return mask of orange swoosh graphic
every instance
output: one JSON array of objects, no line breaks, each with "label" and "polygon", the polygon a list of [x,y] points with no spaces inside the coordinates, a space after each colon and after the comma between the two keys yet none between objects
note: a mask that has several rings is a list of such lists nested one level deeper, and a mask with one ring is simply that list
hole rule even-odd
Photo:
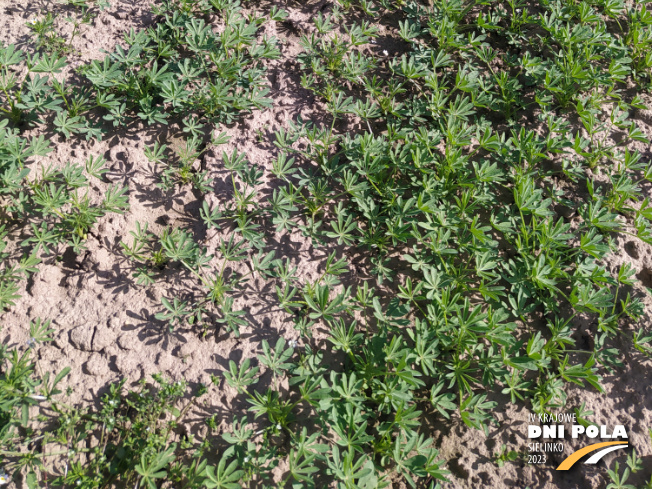
[{"label": "orange swoosh graphic", "polygon": [[615,445],[627,445],[629,442],[603,442],[590,445],[578,450],[567,457],[555,470],[567,470],[571,468],[577,461],[585,455],[600,448]]}]

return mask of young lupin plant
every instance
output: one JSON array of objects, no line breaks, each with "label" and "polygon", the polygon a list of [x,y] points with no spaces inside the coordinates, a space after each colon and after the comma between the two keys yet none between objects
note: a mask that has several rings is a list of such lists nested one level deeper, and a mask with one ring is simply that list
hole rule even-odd
[{"label": "young lupin plant", "polygon": [[[456,423],[489,434],[500,418],[497,411],[506,401],[539,415],[573,409],[582,427],[590,426],[594,413],[568,395],[572,383],[600,396],[611,387],[602,378],[622,372],[624,354],[630,364],[652,353],[652,332],[640,320],[646,315],[644,276],[628,261],[610,262],[621,238],[652,246],[651,165],[641,147],[650,143],[639,115],[647,109],[652,65],[652,16],[644,2],[540,2],[535,10],[526,2],[343,0],[319,6],[304,23],[300,13],[234,0],[163,0],[153,7],[153,24],[126,32],[109,53],[70,72],[64,55],[74,56],[73,39],[101,2],[69,0],[67,5],[77,14],[70,40],[57,35],[56,15],[40,14],[30,24],[38,51],[1,45],[0,58],[0,309],[17,304],[24,280],[39,270],[40,260],[55,262],[65,247],[78,254],[103,215],[128,211],[129,189],[106,181],[112,177],[102,156],[90,156],[85,163],[50,161],[50,138],[25,132],[46,129],[62,141],[94,140],[123,126],[141,124],[151,133],[144,146],[158,204],[193,203],[166,221],[136,221],[121,244],[137,291],[167,283],[147,320],[179,335],[212,332],[232,349],[210,383],[154,375],[129,389],[124,380],[110,386],[96,405],[79,407],[60,392],[69,367],[55,376],[44,370],[42,344],[54,338],[60,322],[33,320],[24,341],[0,346],[0,484],[22,480],[29,486],[158,488],[329,487],[365,489],[398,486],[438,488],[461,472],[430,435],[434,423]],[[315,98],[309,110],[285,119],[274,133],[274,155],[262,162],[228,133],[253,112],[270,110],[273,100],[267,76],[281,70]],[[637,451],[606,472],[608,487],[627,487],[630,474],[647,469]],[[492,457],[498,468],[521,462],[520,447],[498,443]],[[281,246],[307,239],[314,267]],[[267,146],[266,134],[252,126],[252,145]],[[281,42],[272,36],[283,19],[290,26]],[[296,53],[297,64],[274,61]],[[258,317],[275,314],[270,326]]]}]

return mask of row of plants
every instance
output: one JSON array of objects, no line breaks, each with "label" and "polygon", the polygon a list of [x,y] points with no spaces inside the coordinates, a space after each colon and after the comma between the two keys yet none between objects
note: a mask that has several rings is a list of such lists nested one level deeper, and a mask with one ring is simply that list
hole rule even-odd
[{"label": "row of plants", "polygon": [[[652,178],[652,168],[636,146],[650,143],[631,114],[646,108],[643,92],[649,92],[652,63],[649,52],[651,16],[643,2],[526,2],[434,1],[427,7],[416,2],[344,1],[313,19],[314,28],[301,37],[301,85],[316,94],[326,123],[297,119],[273,135],[278,157],[266,169],[258,168],[237,150],[220,154],[230,190],[216,194],[210,171],[194,163],[229,141],[215,124],[229,124],[253,109],[268,110],[264,63],[281,55],[275,40],[256,35],[263,22],[284,20],[287,14],[274,8],[263,16],[233,0],[165,0],[153,7],[158,22],[141,32],[130,32],[115,51],[76,70],[78,77],[64,83],[52,76],[67,68],[58,50],[33,54],[4,46],[0,60],[4,89],[0,143],[1,192],[8,205],[3,216],[1,307],[12,306],[24,277],[36,271],[39,260],[66,245],[79,252],[90,229],[106,213],[127,211],[127,189],[111,185],[99,204],[80,193],[106,171],[102,157],[41,171],[41,177],[29,178],[33,162],[48,155],[45,138],[22,138],[21,132],[35,125],[71,138],[99,138],[114,127],[140,120],[153,128],[171,121],[180,124],[185,143],[175,148],[161,140],[145,150],[166,193],[191,186],[203,202],[198,220],[221,235],[214,256],[197,240],[192,227],[169,227],[158,235],[139,222],[121,248],[132,266],[133,286],[150,287],[163,278],[163,268],[174,269],[188,286],[163,297],[155,319],[169,329],[198,325],[203,333],[222,328],[237,336],[250,326],[239,298],[262,281],[275,293],[254,295],[284,312],[301,339],[261,342],[257,358],[247,358],[213,379],[216,389],[232,389],[236,411],[227,432],[216,437],[221,418],[206,415],[209,435],[196,440],[183,425],[187,414],[212,387],[201,385],[188,398],[185,385],[156,376],[155,383],[127,393],[122,383],[112,387],[99,409],[66,406],[56,388],[67,372],[54,376],[39,369],[35,344],[50,340],[51,324],[37,319],[32,325],[30,347],[1,349],[0,462],[32,487],[45,480],[54,485],[88,487],[313,487],[320,483],[343,488],[389,487],[392,483],[434,488],[450,477],[428,432],[434,420],[456,420],[488,434],[500,396],[540,414],[567,406],[570,383],[603,391],[601,375],[620,371],[623,344],[646,356],[652,353],[652,333],[637,324],[645,315],[635,268],[625,263],[613,272],[605,266],[618,234],[651,244],[652,207],[643,190]],[[327,251],[320,276],[307,280],[294,263],[275,252],[275,237],[297,231]],[[630,472],[643,470],[635,453],[625,472],[611,471],[612,487],[624,487]],[[395,26],[402,43],[390,57],[383,33]],[[578,318],[588,319],[590,344],[578,344]],[[350,256],[358,257],[367,280],[351,279]],[[501,462],[515,458],[505,450]]]}]

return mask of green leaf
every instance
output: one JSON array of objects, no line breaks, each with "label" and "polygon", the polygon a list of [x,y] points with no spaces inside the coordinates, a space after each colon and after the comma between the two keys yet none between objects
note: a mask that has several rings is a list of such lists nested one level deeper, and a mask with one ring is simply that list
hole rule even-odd
[{"label": "green leaf", "polygon": [[149,457],[145,453],[141,454],[140,463],[135,466],[135,470],[141,477],[141,484],[147,484],[148,489],[156,489],[157,487],[156,479],[163,479],[167,477],[167,472],[165,468],[175,457],[174,453],[177,446],[174,442],[168,449],[163,452],[156,453],[153,457]]}]

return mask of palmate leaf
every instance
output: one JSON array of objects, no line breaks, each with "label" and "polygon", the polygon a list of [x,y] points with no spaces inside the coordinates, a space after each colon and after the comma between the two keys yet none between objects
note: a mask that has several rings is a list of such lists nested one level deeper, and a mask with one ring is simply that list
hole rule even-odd
[{"label": "palmate leaf", "polygon": [[226,432],[221,435],[224,440],[233,445],[245,443],[250,440],[254,432],[250,427],[247,421],[247,416],[242,416],[241,418],[235,417],[232,424],[232,433]]},{"label": "palmate leaf", "polygon": [[588,232],[581,235],[580,248],[589,255],[597,259],[602,259],[609,251],[609,246],[602,243],[603,237],[597,233],[596,229],[590,229]]},{"label": "palmate leaf", "polygon": [[137,267],[134,273],[134,278],[136,279],[136,283],[142,285],[151,285],[155,283],[155,276],[153,272],[146,267]]},{"label": "palmate leaf", "polygon": [[8,46],[0,48],[0,67],[4,67],[19,64],[24,58],[24,52],[21,50],[17,50],[13,44],[8,45]]},{"label": "palmate leaf", "polygon": [[127,190],[128,192],[128,186],[121,187],[117,184],[109,186],[109,187],[106,191],[104,200],[101,207],[107,212],[122,213],[129,208]]},{"label": "palmate leaf", "polygon": [[[143,49],[140,43],[135,43],[128,49],[130,50],[126,51],[119,45],[116,46],[116,51],[111,54],[111,59],[112,58],[119,63],[123,63],[126,65],[136,65],[142,62],[140,59],[140,55]],[[125,69],[123,68],[121,71]]]},{"label": "palmate leaf", "polygon": [[227,144],[230,140],[231,137],[225,132],[222,132],[216,135],[213,133],[211,136],[211,144],[216,145],[214,146],[220,145]]},{"label": "palmate leaf", "polygon": [[308,455],[304,453],[295,451],[295,450],[291,448],[288,458],[290,475],[298,482],[304,482],[309,483],[312,487],[314,484],[312,474],[318,472],[319,468],[314,466],[314,462],[317,456],[313,454]]},{"label": "palmate leaf", "polygon": [[187,306],[187,302],[180,300],[175,296],[172,303],[166,298],[162,296],[161,302],[168,311],[155,314],[156,319],[168,322],[170,326],[174,325],[177,321],[180,322],[185,317],[192,313],[192,310]]},{"label": "palmate leaf", "polygon": [[284,337],[280,337],[277,342],[272,352],[268,343],[267,340],[263,340],[262,343],[263,355],[258,355],[259,361],[277,375],[281,375],[283,371],[291,368],[295,364],[287,362],[293,354],[293,348],[291,347],[285,348],[286,342]]},{"label": "palmate leaf", "polygon": [[321,406],[325,403],[328,404],[331,398],[331,388],[323,387],[322,378],[319,376],[309,376],[305,377],[300,374],[294,377],[290,380],[290,384],[293,385],[299,384],[299,389],[302,399],[314,407]]},{"label": "palmate leaf", "polygon": [[649,140],[640,128],[633,122],[632,122],[629,128],[628,133],[628,138],[648,144],[649,144]]},{"label": "palmate leaf", "polygon": [[264,276],[273,276],[272,269],[272,262],[274,261],[275,253],[277,253],[273,250],[266,254],[261,251],[255,256],[252,258],[253,266],[254,270],[260,274]]},{"label": "palmate leaf", "polygon": [[177,446],[174,442],[168,449],[150,458],[146,453],[141,454],[140,464],[135,465],[135,470],[141,477],[141,488],[146,484],[149,489],[157,489],[157,484],[156,479],[163,479],[167,477],[167,472],[165,468],[175,457],[174,453]]},{"label": "palmate leaf", "polygon": [[140,118],[144,120],[149,124],[155,124],[157,123],[167,125],[168,113],[164,111],[162,107],[154,103],[154,100],[151,94],[139,100],[138,104],[141,109],[137,114]]},{"label": "palmate leaf", "polygon": [[153,147],[145,147],[144,153],[148,161],[159,164],[165,162],[165,152],[167,148],[167,144],[160,145],[158,141],[155,141]]},{"label": "palmate leaf", "polygon": [[[54,98],[50,95],[52,91],[48,83],[51,79],[47,76],[41,76],[37,74],[28,78],[25,82],[25,94],[21,99],[26,108],[33,109],[37,111],[42,111],[45,109],[60,111],[60,105],[64,102],[59,98]],[[53,78],[52,83],[55,84],[56,82]]]},{"label": "palmate leaf", "polygon": [[161,86],[161,94],[165,103],[169,103],[174,108],[180,107],[188,101],[191,91],[186,90],[177,80],[174,79],[170,80],[165,80]]},{"label": "palmate leaf", "polygon": [[583,207],[580,211],[580,213],[584,219],[598,229],[605,231],[616,231],[621,228],[622,224],[616,220],[617,214],[612,213],[608,208],[603,207],[603,200],[597,197],[594,201]]},{"label": "palmate leaf", "polygon": [[613,296],[608,287],[601,287],[596,290],[592,285],[586,284],[580,284],[572,290],[570,297],[571,304],[579,311],[588,311],[597,313],[601,313],[609,309],[613,304]]},{"label": "palmate leaf", "polygon": [[502,394],[509,394],[511,399],[511,403],[516,403],[518,399],[522,401],[524,400],[524,395],[527,395],[529,387],[531,386],[531,382],[523,381],[521,374],[516,371],[514,371],[511,376],[506,377],[504,380],[504,384],[508,386],[501,390]]},{"label": "palmate leaf", "polygon": [[179,229],[175,229],[172,231],[164,234],[161,239],[161,244],[168,258],[172,260],[185,261],[190,260],[194,257],[197,246],[193,239],[186,231]]},{"label": "palmate leaf", "polygon": [[259,367],[255,367],[251,368],[251,360],[248,358],[243,361],[239,368],[231,359],[229,362],[229,371],[224,373],[227,383],[232,387],[238,390],[238,392],[245,392],[246,387],[254,383],[255,381],[255,377],[259,371]]},{"label": "palmate leaf", "polygon": [[325,265],[325,270],[324,274],[334,276],[343,274],[348,271],[348,267],[347,263],[346,258],[343,257],[336,261],[335,260],[336,256],[336,252],[334,252],[329,255]]},{"label": "palmate leaf", "polygon": [[110,170],[104,166],[106,162],[105,158],[101,155],[96,158],[94,156],[90,155],[88,160],[86,161],[85,168],[86,172],[91,176],[100,180],[104,177],[102,176]]},{"label": "palmate leaf", "polygon": [[540,289],[548,289],[555,292],[558,291],[555,280],[551,277],[554,272],[553,268],[547,263],[544,254],[540,254],[538,259],[532,263],[528,263],[528,274],[531,281]]},{"label": "palmate leaf", "polygon": [[50,55],[45,54],[41,55],[37,54],[32,58],[28,57],[27,64],[31,71],[39,73],[61,73],[62,68],[66,66],[66,57],[58,58],[56,54]]},{"label": "palmate leaf", "polygon": [[[609,252],[606,233],[635,225],[641,238],[652,242],[651,213],[644,203],[638,211],[641,171],[652,180],[652,170],[618,153],[620,148],[645,136],[621,114],[627,109],[614,84],[628,79],[628,70],[646,70],[644,54],[623,61],[638,42],[633,24],[625,43],[611,45],[596,10],[581,4],[578,19],[544,17],[543,43],[555,49],[506,60],[513,69],[490,73],[492,60],[500,60],[506,51],[479,32],[462,0],[434,13],[410,3],[398,27],[414,51],[402,57],[376,56],[379,66],[403,75],[389,80],[373,71],[376,59],[354,53],[350,46],[367,42],[374,32],[368,24],[344,26],[342,38],[304,37],[303,85],[328,102],[326,124],[287,123],[288,129],[278,131],[276,144],[284,151],[272,166],[278,188],[268,197],[260,170],[235,152],[223,162],[234,178],[233,192],[224,193],[211,207],[206,199],[199,215],[207,227],[231,224],[218,253],[222,271],[209,274],[209,254],[197,249],[191,230],[164,232],[160,249],[153,235],[124,251],[139,262],[141,282],[162,278],[147,268],[182,259],[195,283],[193,300],[165,299],[159,316],[173,322],[189,320],[203,304],[236,335],[247,319],[244,311],[234,311],[234,294],[243,291],[250,274],[267,280],[303,336],[325,325],[330,339],[319,352],[302,349],[295,356],[283,338],[271,345],[263,341],[260,368],[281,375],[294,372],[285,387],[252,389],[260,372],[253,359],[229,363],[226,383],[254,401],[254,413],[283,424],[297,403],[322,409],[336,439],[315,431],[308,443],[287,429],[281,446],[254,427],[238,429],[226,442],[239,445],[191,476],[185,465],[156,465],[158,446],[151,448],[129,480],[143,487],[171,485],[232,488],[272,484],[310,487],[321,462],[329,471],[319,475],[324,485],[361,489],[390,486],[373,472],[382,470],[397,485],[433,485],[439,473],[427,441],[416,434],[422,414],[415,410],[429,384],[431,404],[445,417],[457,409],[466,425],[486,429],[493,405],[472,391],[498,387],[516,403],[531,397],[540,411],[561,403],[564,384],[592,378],[593,367],[562,366],[563,374],[552,370],[573,342],[570,327],[552,326],[550,334],[517,335],[516,315],[526,324],[542,309],[552,325],[569,306],[599,315],[598,329],[616,332],[620,318],[639,310],[619,284],[634,286],[634,271],[622,268],[616,281],[599,261]],[[108,119],[118,126],[137,112],[148,122],[184,120],[184,131],[206,140],[205,119],[234,120],[239,109],[252,110],[265,93],[262,57],[277,55],[272,41],[254,41],[263,19],[241,18],[234,0],[183,1],[157,6],[157,26],[137,34],[131,32],[113,56],[83,68]],[[81,181],[75,172],[50,172],[32,187],[19,169],[29,164],[29,145],[16,135],[14,142],[0,143],[3,192],[18,217],[29,217],[30,207],[46,211],[46,222],[28,220],[24,244],[39,251],[61,235],[60,214],[69,212],[69,186]],[[332,253],[320,278],[306,285],[305,274],[273,261],[267,234],[270,221],[281,231],[297,225],[317,242],[327,236],[347,248],[359,243],[365,264],[383,278],[395,271],[401,295],[378,295],[365,284],[353,301],[349,290],[331,301],[347,263],[348,250]],[[64,99],[48,100],[52,83],[45,77],[32,76],[19,107],[51,121]],[[497,133],[496,124],[530,104],[516,96],[523,82],[541,109],[541,132],[522,117],[524,129]],[[206,174],[191,167],[204,151],[204,142],[181,155],[185,181],[205,192],[211,190]],[[177,185],[177,159],[156,143],[147,158],[172,169],[161,177],[170,189]],[[367,136],[344,137],[343,122],[353,110],[364,119],[380,118]],[[614,178],[600,180],[584,208],[575,187],[599,174],[587,168],[589,160]],[[209,12],[211,3],[227,20],[224,32],[215,33],[200,17]],[[623,108],[611,121],[619,135],[599,134],[612,126],[598,107],[606,102]],[[555,101],[577,111],[584,126],[578,136]],[[530,15],[525,12],[503,30],[515,43]],[[596,340],[595,360],[604,366],[615,350]],[[342,365],[328,365],[328,350],[343,350]],[[650,334],[639,333],[634,346],[648,353]],[[489,14],[480,27],[495,30],[500,16]],[[317,29],[328,32],[335,25],[320,13]],[[405,252],[405,264],[411,280],[391,261]],[[12,70],[10,94],[21,83],[18,69]],[[0,52],[0,61],[15,58],[13,47]],[[13,269],[4,279],[21,280],[25,274]],[[553,219],[553,205],[571,213]],[[373,0],[361,0],[362,9],[370,12]],[[65,180],[62,202],[54,193]],[[127,194],[112,186],[116,201]],[[69,109],[67,119],[87,113]],[[222,134],[213,139],[214,146],[228,140]],[[607,0],[606,14],[620,0]],[[334,446],[311,447],[317,439]],[[562,167],[548,160],[557,153]],[[103,212],[125,207],[104,205]],[[568,187],[556,179],[576,180]]]},{"label": "palmate leaf", "polygon": [[645,334],[644,328],[639,328],[639,330],[633,334],[633,344],[636,349],[642,353],[648,356],[652,356],[652,333]]},{"label": "palmate leaf", "polygon": [[242,470],[238,470],[238,463],[236,459],[227,465],[227,461],[229,454],[229,450],[228,450],[222,457],[217,467],[211,466],[207,466],[206,471],[206,478],[204,482],[205,487],[212,489],[239,489],[243,486],[238,482],[246,473]]},{"label": "palmate leaf", "polygon": [[248,324],[246,320],[242,317],[246,315],[246,312],[242,310],[233,310],[234,299],[232,297],[226,296],[222,304],[221,310],[223,317],[214,319],[219,323],[225,323],[229,329],[233,332],[236,337],[239,337],[240,333],[240,326],[244,326]]},{"label": "palmate leaf", "polygon": [[330,427],[337,436],[336,443],[342,447],[361,453],[364,453],[366,444],[374,440],[374,437],[366,433],[368,424],[367,420],[360,423],[351,422],[343,417],[339,417]]},{"label": "palmate leaf", "polygon": [[604,391],[600,383],[602,379],[602,377],[596,374],[596,370],[594,366],[596,362],[593,354],[584,365],[579,364],[568,366],[569,357],[565,356],[563,361],[559,367],[559,373],[566,381],[575,383],[581,386],[584,386],[584,381],[588,382],[588,383],[600,392],[603,393]]},{"label": "palmate leaf", "polygon": [[497,405],[497,401],[486,401],[487,394],[478,394],[468,396],[463,400],[459,407],[462,420],[467,426],[477,429],[482,429],[488,437],[489,423],[494,422],[495,424],[495,419],[487,411],[493,410]]},{"label": "palmate leaf", "polygon": [[447,471],[439,469],[443,462],[438,462],[435,458],[438,454],[437,450],[431,448],[433,444],[432,439],[425,437],[414,432],[401,436],[396,437],[393,447],[392,454],[392,458],[396,465],[395,470],[403,474],[406,480],[412,487],[416,487],[417,480],[414,477],[421,479],[429,475],[441,480],[447,481],[446,477]]},{"label": "palmate leaf", "polygon": [[50,214],[57,214],[59,209],[69,201],[69,196],[64,185],[58,186],[51,182],[49,186],[43,186],[43,188],[34,188],[34,200],[36,204],[40,206],[40,211],[47,215]]},{"label": "palmate leaf", "polygon": [[471,366],[471,361],[458,361],[453,365],[448,365],[447,369],[452,370],[444,376],[451,381],[448,386],[449,389],[457,384],[459,391],[465,393],[470,394],[474,391],[471,385],[476,383],[477,381],[471,374],[477,371],[477,368]]},{"label": "palmate leaf", "polygon": [[165,82],[172,80],[173,74],[167,72],[169,66],[167,64],[163,64],[159,69],[158,65],[158,61],[156,59],[149,70],[145,70],[144,74],[149,80],[149,84],[161,86]]},{"label": "palmate leaf", "polygon": [[339,211],[337,222],[331,220],[330,224],[333,230],[332,232],[325,232],[326,236],[333,239],[337,238],[337,242],[339,245],[344,244],[348,246],[352,245],[355,240],[355,234],[353,231],[358,228],[358,224],[353,221],[353,215],[348,215],[345,222],[345,216]]},{"label": "palmate leaf", "polygon": [[356,333],[356,320],[353,321],[347,326],[343,319],[339,318],[336,322],[329,322],[331,329],[329,340],[333,344],[336,349],[340,349],[350,355],[360,342],[363,340],[364,336],[362,333]]},{"label": "palmate leaf", "polygon": [[341,455],[338,446],[334,445],[332,449],[331,456],[327,458],[328,470],[335,478],[343,483],[345,487],[366,487],[362,483],[375,475],[375,471],[373,463],[366,455],[362,455],[356,459],[357,453],[353,450],[349,449]]},{"label": "palmate leaf", "polygon": [[635,220],[635,225],[637,232],[637,237],[643,241],[648,244],[652,244],[652,226],[650,226],[650,221],[641,216],[637,216]]},{"label": "palmate leaf", "polygon": [[16,267],[16,270],[26,275],[29,273],[33,274],[37,272],[38,270],[37,266],[41,261],[35,252],[33,252],[29,255],[24,255],[21,259],[18,267]]},{"label": "palmate leaf", "polygon": [[4,310],[4,309],[15,305],[14,300],[18,299],[22,296],[18,292],[20,289],[18,285],[18,279],[9,276],[0,276],[0,311]]},{"label": "palmate leaf", "polygon": [[232,233],[228,241],[221,239],[219,249],[224,260],[238,262],[243,260],[246,258],[249,247],[247,241],[243,239],[235,242],[235,234]]},{"label": "palmate leaf", "polygon": [[329,299],[330,293],[329,287],[325,285],[317,285],[314,293],[314,297],[309,294],[304,295],[304,298],[308,306],[314,311],[309,314],[310,318],[315,319],[322,318],[327,321],[332,321],[335,315],[345,310],[344,301],[347,295],[343,293],[338,294],[332,301]]},{"label": "palmate leaf", "polygon": [[298,289],[287,284],[286,283],[283,289],[279,288],[279,286],[275,286],[276,293],[279,301],[279,306],[284,308],[288,313],[292,313],[291,307],[299,307],[302,303],[292,300],[297,293]]},{"label": "palmate leaf", "polygon": [[214,35],[209,25],[206,25],[204,19],[193,19],[188,23],[186,23],[188,48],[196,52],[209,50],[214,42]]},{"label": "palmate leaf", "polygon": [[253,405],[249,410],[255,413],[254,417],[257,418],[267,413],[269,421],[274,425],[274,429],[278,429],[288,426],[289,418],[292,413],[293,403],[288,399],[281,399],[279,393],[269,387],[263,395],[255,390],[254,395],[249,397],[248,402]]},{"label": "palmate leaf", "polygon": [[554,214],[548,209],[553,201],[549,198],[544,198],[542,190],[535,187],[534,179],[528,178],[522,178],[517,183],[514,189],[514,199],[517,206],[523,213],[536,215],[542,217],[552,216]]},{"label": "palmate leaf", "polygon": [[81,116],[76,116],[70,117],[67,112],[61,111],[56,116],[53,122],[58,131],[62,133],[67,138],[74,134],[84,133],[86,127]]},{"label": "palmate leaf", "polygon": [[110,58],[108,55],[103,62],[97,60],[93,60],[85,74],[88,79],[98,88],[109,88],[115,85],[122,75],[122,71],[120,65],[116,63],[112,63]]},{"label": "palmate leaf", "polygon": [[207,228],[208,229],[216,228],[221,229],[218,221],[222,218],[222,214],[218,206],[214,206],[213,210],[205,199],[202,206],[200,210],[200,216]]},{"label": "palmate leaf", "polygon": [[34,253],[38,253],[42,247],[46,253],[50,253],[49,245],[56,245],[58,242],[59,236],[57,231],[48,229],[48,225],[46,222],[42,222],[39,228],[35,223],[30,223],[32,228],[33,236],[25,240],[21,244],[22,247],[31,243],[35,243]]}]

